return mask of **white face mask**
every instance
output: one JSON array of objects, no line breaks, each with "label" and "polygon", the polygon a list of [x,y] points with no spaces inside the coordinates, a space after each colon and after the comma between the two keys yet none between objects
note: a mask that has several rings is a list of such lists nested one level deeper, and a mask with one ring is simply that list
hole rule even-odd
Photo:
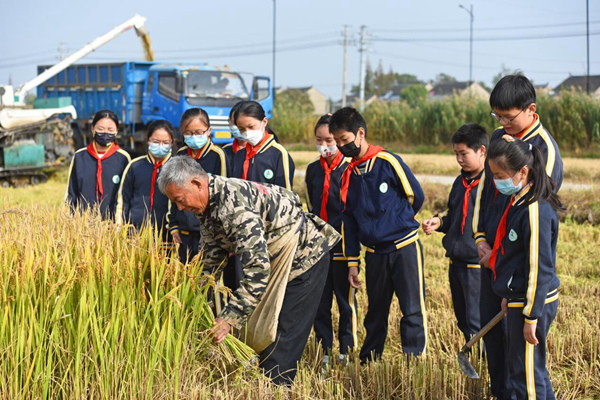
[{"label": "white face mask", "polygon": [[256,146],[262,139],[264,135],[264,128],[261,127],[260,129],[256,130],[247,130],[243,133],[241,133],[242,139],[248,141],[252,146]]},{"label": "white face mask", "polygon": [[336,145],[330,146],[320,145],[316,145],[317,150],[318,150],[322,157],[326,158],[332,156],[336,155],[338,151],[338,149]]}]

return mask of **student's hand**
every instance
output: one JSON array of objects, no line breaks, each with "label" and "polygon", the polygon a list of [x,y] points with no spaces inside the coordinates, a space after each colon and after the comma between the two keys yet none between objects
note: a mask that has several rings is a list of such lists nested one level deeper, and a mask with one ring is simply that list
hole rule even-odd
[{"label": "student's hand", "polygon": [[349,270],[348,279],[350,284],[353,288],[357,288],[357,289],[361,287],[361,283],[358,278],[358,267],[350,267]]},{"label": "student's hand", "polygon": [[488,243],[485,241],[478,243],[477,246],[478,254],[480,258],[480,259],[479,263],[486,268],[491,269],[490,265],[489,260],[492,250]]},{"label": "student's hand", "polygon": [[179,231],[173,231],[172,234],[171,233],[174,242],[180,244],[182,243],[181,237]]},{"label": "student's hand", "polygon": [[509,301],[505,298],[503,298],[501,303],[501,307],[504,312],[504,315],[506,318],[508,309],[507,305],[507,301]]},{"label": "student's hand", "polygon": [[537,345],[539,343],[537,339],[536,334],[537,323],[533,324],[530,324],[525,322],[524,325],[523,331],[525,340],[529,343],[533,345]]},{"label": "student's hand", "polygon": [[213,335],[213,343],[218,344],[224,341],[225,338],[230,331],[231,327],[230,324],[225,321],[221,318],[215,318],[215,326],[208,333]]},{"label": "student's hand", "polygon": [[439,228],[440,224],[440,220],[438,217],[434,217],[426,220],[422,223],[422,228],[424,232],[428,235],[430,235]]},{"label": "student's hand", "polygon": [[486,254],[491,253],[492,249],[487,241],[483,241],[479,242],[476,247],[477,247],[478,255],[481,260]]},{"label": "student's hand", "polygon": [[491,252],[489,252],[482,258],[480,259],[479,264],[484,267],[488,269],[491,269],[490,260]]}]

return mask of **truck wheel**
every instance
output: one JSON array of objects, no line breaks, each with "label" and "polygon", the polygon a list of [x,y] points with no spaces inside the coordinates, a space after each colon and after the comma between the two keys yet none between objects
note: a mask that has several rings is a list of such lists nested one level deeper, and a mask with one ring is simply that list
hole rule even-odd
[{"label": "truck wheel", "polygon": [[30,178],[30,184],[32,185],[36,185],[47,182],[48,178],[46,175],[42,174],[38,175],[32,175]]}]

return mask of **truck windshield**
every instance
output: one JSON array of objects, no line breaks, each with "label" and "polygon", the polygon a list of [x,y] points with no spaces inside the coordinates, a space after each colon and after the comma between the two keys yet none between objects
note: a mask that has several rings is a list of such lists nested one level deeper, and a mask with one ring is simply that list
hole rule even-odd
[{"label": "truck windshield", "polygon": [[247,100],[249,97],[248,92],[241,77],[236,73],[224,71],[188,71],[186,87],[186,96],[190,99],[224,99]]}]

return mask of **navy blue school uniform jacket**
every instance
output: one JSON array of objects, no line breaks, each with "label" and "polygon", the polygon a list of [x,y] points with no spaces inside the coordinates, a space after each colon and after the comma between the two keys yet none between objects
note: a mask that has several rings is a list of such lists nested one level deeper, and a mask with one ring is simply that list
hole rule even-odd
[{"label": "navy blue school uniform jacket", "polygon": [[[271,134],[269,138],[261,145],[260,149],[254,157],[249,160],[249,165],[246,180],[262,183],[274,184],[292,190],[293,186],[293,180],[295,169],[294,163],[287,151],[281,144],[277,143]],[[246,156],[247,149],[243,146],[235,155],[233,165],[233,172],[232,177],[243,179],[243,167]]]},{"label": "navy blue school uniform jacket", "polygon": [[[473,230],[476,243],[486,240],[490,245],[494,243],[496,230],[503,214],[510,200],[509,196],[502,195],[496,189],[493,180],[493,176],[486,161],[486,167],[478,188],[473,220]],[[556,184],[556,192],[563,183],[563,163],[559,149],[554,139],[547,130],[543,127],[536,113],[536,121],[528,128],[516,137],[535,146],[540,150],[546,161],[546,172]],[[496,140],[500,140],[506,132],[503,128],[494,131],[491,138],[490,143]]]},{"label": "navy blue school uniform jacket", "polygon": [[117,202],[117,195],[123,172],[130,161],[130,157],[128,153],[121,149],[101,161],[102,171],[102,185],[103,193],[101,201],[97,197],[97,172],[98,162],[90,153],[88,148],[82,148],[75,153],[71,162],[69,170],[67,187],[65,195],[65,202],[72,207],[78,207],[84,210],[99,203],[100,212],[103,217],[109,219],[114,219]]},{"label": "navy blue school uniform jacket", "polygon": [[556,250],[559,227],[559,220],[556,212],[546,201],[537,201],[528,205],[524,203],[523,197],[529,190],[529,186],[517,194],[507,215],[506,224],[506,233],[501,243],[504,251],[498,251],[495,267],[496,277],[493,283],[493,291],[501,297],[513,300],[523,299],[523,313],[526,320],[532,323],[541,315],[544,305],[556,299],[558,295],[557,289],[560,283],[556,273]]},{"label": "navy blue school uniform jacket", "polygon": [[[470,179],[470,174],[462,171],[460,176],[457,177],[452,186],[447,205],[447,211],[434,215],[440,219],[440,225],[437,231],[445,234],[442,243],[446,251],[445,256],[454,261],[461,261],[467,264],[479,264],[478,252],[473,237],[472,222],[474,205],[475,205],[478,182],[482,176],[483,172]],[[464,184],[464,182],[471,187],[468,198],[466,218],[463,214],[463,207],[465,196],[467,189]]]},{"label": "navy blue school uniform jacket", "polygon": [[[117,224],[124,224],[129,223],[137,228],[141,227],[150,215],[150,224],[157,229],[163,231],[163,238],[165,238],[166,228],[166,217],[169,205],[169,199],[159,190],[157,182],[161,172],[162,166],[158,168],[153,191],[152,188],[152,177],[154,169],[155,158],[149,153],[144,156],[133,159],[129,164],[125,170],[118,196],[117,215]],[[169,154],[165,159],[162,165],[169,161],[171,155]],[[151,193],[153,193],[153,201],[151,205]]]},{"label": "navy blue school uniform jacket", "polygon": [[[217,175],[226,177],[229,175],[227,159],[225,152],[211,141],[206,144],[204,148],[199,150],[200,154],[195,153],[185,145],[177,151],[177,156],[189,156],[196,159],[196,160],[208,174]],[[194,213],[179,210],[175,204],[170,203],[167,217],[170,232],[177,231],[200,231],[199,223]]]},{"label": "navy blue school uniform jacket", "polygon": [[419,223],[415,218],[416,213],[420,210],[424,200],[424,194],[420,185],[409,168],[400,157],[388,151],[382,151],[361,166],[354,168],[350,176],[350,181],[345,209],[342,214],[343,225],[342,230],[343,238],[342,243],[344,255],[348,260],[348,267],[359,266],[360,243],[366,246],[368,251],[383,254],[392,252],[418,240],[418,233]]},{"label": "navy blue school uniform jacket", "polygon": [[[321,215],[322,199],[324,190],[325,172],[320,162],[320,157],[308,163],[305,178],[305,194],[308,211],[318,216],[323,219],[324,215]],[[327,223],[334,227],[336,231],[341,233],[342,221],[341,211],[342,207],[340,192],[342,175],[348,165],[348,160],[343,158],[339,164],[331,171],[330,178],[330,187],[328,193],[328,198],[326,207],[327,215]],[[335,260],[344,260],[342,249],[342,243],[338,242],[333,250]]]},{"label": "navy blue school uniform jacket", "polygon": [[232,171],[233,162],[235,155],[243,146],[239,146],[239,145],[236,139],[233,139],[235,140],[231,143],[226,144],[222,146],[222,149],[226,155],[227,161],[230,171]]}]

